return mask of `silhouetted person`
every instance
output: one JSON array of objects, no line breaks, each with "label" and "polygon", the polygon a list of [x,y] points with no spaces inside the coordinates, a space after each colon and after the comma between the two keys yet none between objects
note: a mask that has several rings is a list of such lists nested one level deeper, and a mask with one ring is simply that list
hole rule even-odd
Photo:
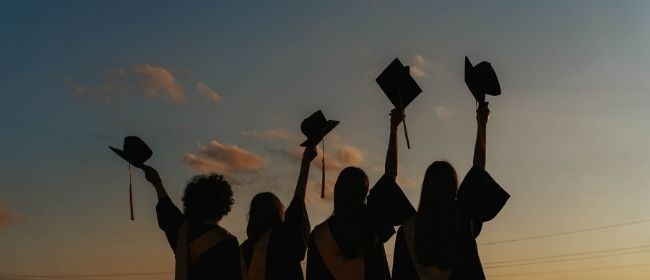
[{"label": "silhouetted person", "polygon": [[[506,201],[498,198],[491,201],[494,197],[493,193],[488,193],[482,197],[476,198],[476,190],[490,190],[494,187],[493,182],[485,170],[486,154],[486,125],[489,114],[488,103],[480,103],[477,113],[478,128],[474,154],[473,167],[464,179],[458,192],[473,192],[466,196],[485,201],[478,203],[470,198],[463,202],[464,196],[457,199],[458,177],[452,165],[444,161],[435,161],[428,167],[423,180],[420,200],[417,213],[407,220],[399,229],[396,238],[393,267],[393,279],[432,279],[436,280],[459,279],[485,279],[479,257],[475,238],[479,235],[483,222],[493,218],[483,218],[490,215],[484,212],[498,212]],[[476,214],[481,211],[485,213]]]},{"label": "silhouetted person", "polygon": [[156,170],[146,165],[143,169],[147,180],[152,183],[155,188],[158,198],[158,203],[156,207],[159,227],[164,231],[170,245],[175,254],[176,264],[175,280],[216,279],[241,279],[239,246],[237,238],[218,225],[220,219],[229,212],[234,201],[232,197],[233,193],[229,184],[222,176],[217,174],[201,175],[194,176],[187,184],[182,200],[184,209],[183,213],[176,207],[166,193],[161,180]]},{"label": "silhouetted person", "polygon": [[273,193],[267,192],[257,194],[251,201],[247,231],[248,239],[241,244],[242,267],[243,279],[250,280],[276,279],[281,280],[304,279],[300,262],[304,259],[310,230],[310,226],[304,200],[311,161],[318,155],[315,147],[306,147],[303,154],[299,177],[291,203],[285,212],[284,206]]},{"label": "silhouetted person", "polygon": [[[415,211],[395,181],[395,173],[391,168],[396,165],[396,155],[390,149],[387,153],[385,174],[370,191],[367,197],[369,185],[367,175],[358,167],[348,167],[341,171],[334,186],[334,213],[324,222],[314,228],[310,237],[307,261],[307,279],[336,279],[375,280],[390,279],[390,275],[383,244],[395,233],[394,226],[402,223],[407,218],[412,215]],[[399,120],[395,123],[391,122],[391,128],[390,141],[397,141],[396,131]]]}]

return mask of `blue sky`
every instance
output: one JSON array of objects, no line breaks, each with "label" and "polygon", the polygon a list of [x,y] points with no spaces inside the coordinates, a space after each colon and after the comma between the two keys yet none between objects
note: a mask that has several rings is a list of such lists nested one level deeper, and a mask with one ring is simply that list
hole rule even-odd
[{"label": "blue sky", "polygon": [[[108,145],[120,146],[124,135],[140,135],[156,152],[149,163],[158,168],[173,199],[178,203],[184,182],[193,175],[208,170],[224,172],[241,183],[235,187],[236,207],[222,224],[243,240],[247,204],[256,191],[273,190],[288,204],[299,166],[294,157],[300,140],[299,121],[317,109],[341,123],[327,140],[328,178],[333,180],[341,166],[360,165],[374,182],[381,174],[387,141],[389,103],[373,80],[395,56],[410,66],[424,91],[406,111],[412,150],[400,145],[400,181],[410,199],[417,204],[422,176],[430,161],[448,159],[462,175],[470,168],[475,129],[473,101],[463,82],[463,58],[466,54],[475,62],[489,60],[498,73],[504,95],[489,99],[492,113],[488,128],[488,169],[513,196],[498,218],[487,224],[478,243],[506,240],[628,223],[610,228],[479,247],[490,279],[611,279],[613,275],[645,280],[650,273],[647,252],[650,212],[646,199],[650,193],[648,112],[650,60],[650,4],[643,1],[496,1],[490,4],[477,1],[366,1],[326,3],[240,3],[152,1],[66,1],[7,1],[0,3],[0,92],[4,98],[0,112],[3,128],[0,139],[0,247],[4,253],[0,268],[0,279],[17,275],[73,275],[119,273],[164,273],[172,270],[172,255],[155,223],[155,194],[139,172],[133,173],[136,221],[128,221],[127,166],[107,149]],[[308,206],[313,226],[323,220],[331,210],[331,201],[318,199],[319,165],[313,164]],[[487,268],[501,261],[583,253],[583,259],[549,258],[546,263]]]}]

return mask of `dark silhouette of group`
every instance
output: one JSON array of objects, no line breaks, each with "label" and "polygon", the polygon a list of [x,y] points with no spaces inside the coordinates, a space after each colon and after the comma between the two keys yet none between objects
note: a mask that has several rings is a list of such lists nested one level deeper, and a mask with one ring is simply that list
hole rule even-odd
[{"label": "dark silhouette of group", "polygon": [[[305,145],[298,178],[292,200],[286,208],[275,194],[267,192],[256,194],[250,203],[249,217],[246,229],[247,239],[240,245],[235,237],[219,225],[219,220],[229,212],[234,202],[231,187],[222,175],[214,174],[194,176],[188,183],[183,194],[183,211],[179,210],[168,197],[160,177],[154,168],[141,164],[147,180],[152,183],[158,196],[157,213],[159,226],[165,233],[176,259],[176,279],[321,279],[363,280],[404,279],[485,279],[475,239],[481,231],[483,223],[495,217],[504,205],[509,196],[486,171],[486,130],[489,114],[488,103],[478,98],[478,107],[476,111],[477,129],[473,166],[460,184],[455,168],[447,161],[435,161],[427,168],[422,185],[420,201],[416,211],[396,182],[398,170],[398,129],[405,116],[403,107],[396,107],[390,113],[390,129],[384,174],[371,189],[365,172],[357,167],[346,167],[339,174],[333,189],[334,209],[331,216],[311,229],[305,203],[305,195],[311,161],[317,156],[316,146],[335,124],[324,123],[320,133],[313,133]],[[384,245],[396,232],[396,237],[391,275]],[[306,276],[300,264],[306,258]]]}]

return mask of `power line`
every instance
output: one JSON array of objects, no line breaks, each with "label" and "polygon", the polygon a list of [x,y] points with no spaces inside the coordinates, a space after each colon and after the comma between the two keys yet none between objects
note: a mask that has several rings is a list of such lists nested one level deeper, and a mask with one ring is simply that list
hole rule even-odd
[{"label": "power line", "polygon": [[501,268],[518,266],[533,265],[538,264],[553,263],[571,261],[588,259],[608,257],[615,256],[635,254],[645,253],[650,252],[650,248],[646,250],[644,250],[633,252],[620,253],[614,254],[608,254],[593,256],[581,257],[562,259],[555,260],[537,261],[514,264],[508,264],[491,266],[487,266],[484,268],[488,269]]},{"label": "power line", "polygon": [[525,237],[506,240],[497,241],[481,243],[477,245],[485,246],[515,242],[529,240],[546,238],[550,237],[566,235],[584,232],[594,231],[630,225],[643,223],[650,222],[650,219],[640,220],[631,222],[609,225],[596,227],[563,232],[553,233],[534,236]]},{"label": "power line", "polygon": [[629,247],[602,250],[594,251],[580,252],[549,256],[520,259],[505,260],[503,261],[490,262],[482,263],[487,266],[492,265],[512,263],[526,262],[531,261],[537,260],[552,259],[568,257],[573,256],[587,255],[596,254],[600,254],[610,252],[630,250],[644,248],[650,248],[650,245],[643,245],[639,246]]},{"label": "power line", "polygon": [[590,271],[607,270],[624,268],[641,267],[646,267],[650,266],[650,263],[646,263],[642,264],[628,265],[608,266],[606,267],[588,268],[584,269],[566,270],[547,271],[543,271],[523,273],[508,274],[496,275],[489,275],[489,278],[498,277],[510,277],[521,276],[540,275],[549,274],[566,273],[581,272]]},{"label": "power line", "polygon": [[571,199],[579,197],[592,196],[606,194],[615,192],[617,193],[630,191],[649,188],[646,186],[635,186],[633,187],[629,187],[616,189],[612,189],[594,192],[580,193],[572,194],[563,196],[559,196],[546,198],[529,200],[518,201],[513,201],[512,204],[526,204],[542,202],[546,201],[559,200]]}]

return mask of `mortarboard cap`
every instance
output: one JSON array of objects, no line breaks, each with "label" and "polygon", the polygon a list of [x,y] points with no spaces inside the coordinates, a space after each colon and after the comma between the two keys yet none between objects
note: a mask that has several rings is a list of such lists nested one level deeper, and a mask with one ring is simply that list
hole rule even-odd
[{"label": "mortarboard cap", "polygon": [[387,222],[395,226],[400,225],[407,219],[416,213],[416,211],[395,180],[389,176],[383,175],[375,185],[370,189],[367,201],[367,205],[370,212],[378,214],[374,217],[380,217],[385,223]]},{"label": "mortarboard cap", "polygon": [[302,121],[301,126],[301,131],[308,139],[299,146],[313,147],[317,145],[323,138],[327,134],[336,126],[339,124],[339,121],[331,120],[327,120],[320,109]]},{"label": "mortarboard cap", "polygon": [[[123,148],[122,150],[109,146],[110,149],[128,162],[129,164],[142,169],[144,167],[144,163],[152,156],[153,152],[146,144],[143,140],[136,136],[128,136],[124,138]],[[129,165],[129,199],[131,220],[134,220],[133,201],[131,179],[131,169]]]},{"label": "mortarboard cap", "polygon": [[472,94],[479,103],[485,103],[485,94],[495,96],[500,95],[501,91],[499,82],[495,72],[490,63],[484,61],[474,66],[472,65],[467,56],[465,58],[465,82]]},{"label": "mortarboard cap", "polygon": [[422,91],[416,82],[410,74],[409,67],[402,64],[398,58],[395,58],[381,74],[376,79],[376,81],[385,94],[394,106],[394,107],[403,109],[407,107]]},{"label": "mortarboard cap", "polygon": [[463,180],[458,190],[457,199],[460,205],[460,209],[474,219],[481,222],[489,221],[497,215],[506,203],[510,196],[506,191],[502,189],[496,181],[482,168],[476,166],[472,167]]},{"label": "mortarboard cap", "polygon": [[110,149],[128,162],[135,167],[142,168],[144,164],[152,155],[152,151],[146,144],[143,140],[136,136],[128,136],[124,138],[123,149],[122,150],[109,146]]}]

